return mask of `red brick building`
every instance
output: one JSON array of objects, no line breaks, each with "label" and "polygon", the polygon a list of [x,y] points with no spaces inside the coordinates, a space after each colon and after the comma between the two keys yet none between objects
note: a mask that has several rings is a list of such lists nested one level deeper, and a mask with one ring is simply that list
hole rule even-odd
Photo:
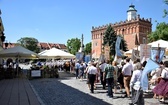
[{"label": "red brick building", "polygon": [[[44,50],[50,49],[54,47],[58,49],[60,49],[64,51],[67,51],[66,45],[65,44],[53,43],[39,42],[38,45],[39,49],[40,47],[40,52]],[[7,48],[11,48],[18,45],[16,44],[18,43],[8,43]],[[3,43],[3,48],[6,48],[5,43]]]},{"label": "red brick building", "polygon": [[[102,52],[102,48],[103,36],[108,26],[111,25],[114,29],[117,35],[123,35],[123,37],[125,40],[128,46],[128,49],[132,49],[132,48],[136,47],[135,42],[136,35],[137,37],[140,44],[148,43],[147,42],[147,34],[151,32],[152,31],[152,27],[151,18],[147,19],[141,18],[140,15],[137,15],[137,10],[136,10],[134,5],[130,5],[128,10],[127,11],[127,19],[124,21],[117,22],[113,24],[111,23],[109,23],[109,24],[96,27],[93,26],[92,29],[91,34],[92,32],[92,58],[99,58]],[[106,59],[109,59],[109,49],[107,46],[104,51],[104,56],[105,54]]]},{"label": "red brick building", "polygon": [[58,49],[65,50],[63,51],[67,51],[66,45],[64,44],[55,43],[51,43],[39,42],[38,45],[41,50],[42,51],[48,49],[50,49],[54,47]]}]

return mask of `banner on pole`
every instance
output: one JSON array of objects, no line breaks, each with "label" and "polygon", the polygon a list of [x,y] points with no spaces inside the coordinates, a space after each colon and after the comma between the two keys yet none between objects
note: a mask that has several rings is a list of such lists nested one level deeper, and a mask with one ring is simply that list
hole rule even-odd
[{"label": "banner on pole", "polygon": [[142,73],[141,80],[141,86],[143,90],[148,90],[148,79],[147,74],[153,70],[155,70],[155,69],[160,67],[156,62],[151,59],[148,59],[147,63]]},{"label": "banner on pole", "polygon": [[144,44],[140,44],[140,60],[142,61],[143,58],[147,59],[151,57],[151,45]]},{"label": "banner on pole", "polygon": [[119,36],[117,36],[117,39],[115,45],[115,49],[117,57],[122,57],[123,55],[120,50],[121,37]]},{"label": "banner on pole", "polygon": [[165,48],[157,47],[152,47],[151,52],[151,59],[159,63],[161,62],[164,56],[165,52]]}]

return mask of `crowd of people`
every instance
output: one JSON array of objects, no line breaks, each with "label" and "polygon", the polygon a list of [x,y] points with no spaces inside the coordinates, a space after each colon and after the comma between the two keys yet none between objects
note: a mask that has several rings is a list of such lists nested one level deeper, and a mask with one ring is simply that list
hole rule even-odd
[{"label": "crowd of people", "polygon": [[[52,68],[53,66],[60,71],[66,71],[75,72],[76,78],[80,80],[82,82],[85,77],[87,80],[87,82],[90,93],[94,93],[94,91],[96,88],[96,83],[101,83],[102,87],[102,89],[107,89],[107,95],[111,98],[116,99],[115,94],[119,92],[125,94],[124,97],[132,99],[132,103],[129,104],[132,105],[136,104],[140,105],[144,105],[144,92],[141,86],[141,79],[143,72],[144,69],[148,61],[140,62],[140,59],[135,59],[137,60],[133,61],[129,58],[125,59],[121,60],[121,62],[112,61],[108,60],[104,60],[100,62],[91,61],[87,63],[86,62],[70,60],[68,61],[54,61],[41,62],[37,62],[36,66],[41,67],[40,69],[44,69],[47,67]],[[158,63],[159,67],[154,70],[151,71],[148,75],[149,85],[149,89],[151,89],[153,93],[153,97],[154,99],[158,99],[161,103],[164,103],[168,96],[168,61],[164,61],[163,63],[162,61]],[[8,62],[7,65],[0,66],[2,68],[15,68],[19,67],[16,62],[15,64]],[[15,74],[16,76],[16,71]]]},{"label": "crowd of people", "polygon": [[[75,64],[74,71],[75,69],[76,75],[76,79],[80,79],[81,81],[85,77],[87,78],[87,82],[90,93],[94,93],[94,91],[96,88],[96,83],[99,82],[101,83],[103,89],[107,89],[107,95],[111,98],[115,99],[115,93],[120,92],[125,93],[124,97],[129,98],[132,100],[132,104],[131,102],[130,105],[134,105],[135,104],[140,105],[144,105],[144,92],[141,86],[141,79],[143,71],[144,68],[147,63],[147,61],[142,62],[141,64],[140,59],[136,59],[136,60],[132,62],[130,58],[126,58],[119,63],[115,61],[110,62],[110,60],[99,62],[91,61],[86,64],[86,63],[78,61]],[[153,94],[154,94],[153,98],[158,98],[158,100],[162,103],[164,103],[168,95],[168,61],[164,61],[166,62],[159,62],[160,67],[155,70],[151,70],[153,71],[148,74],[149,85],[149,89],[152,89]],[[123,90],[124,88],[125,92]]]}]

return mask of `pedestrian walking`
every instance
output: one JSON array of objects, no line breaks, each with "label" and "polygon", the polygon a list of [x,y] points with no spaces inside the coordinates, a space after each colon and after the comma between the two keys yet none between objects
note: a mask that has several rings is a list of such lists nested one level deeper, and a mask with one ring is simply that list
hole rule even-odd
[{"label": "pedestrian walking", "polygon": [[106,64],[105,60],[100,64],[99,69],[100,67],[100,79],[102,86],[103,84],[103,89],[105,89],[106,85],[106,80],[103,80],[104,76],[103,78],[103,72],[104,74],[105,67],[107,63]]},{"label": "pedestrian walking", "polygon": [[141,82],[140,82],[142,74],[142,67],[140,62],[138,62],[135,64],[135,68],[136,68],[133,72],[133,74],[131,78],[130,84],[130,88],[132,91],[131,92],[132,96],[131,100],[132,98],[132,103],[129,104],[131,105],[135,105],[133,104],[140,105],[144,105],[143,91],[141,87]]},{"label": "pedestrian walking", "polygon": [[97,68],[95,66],[94,62],[92,62],[90,67],[89,67],[87,72],[89,77],[89,82],[91,86],[90,92],[93,93],[94,93],[94,84],[96,77],[97,72],[98,74]]},{"label": "pedestrian walking", "polygon": [[79,79],[83,81],[84,71],[85,68],[82,62],[79,67]]},{"label": "pedestrian walking", "polygon": [[111,99],[113,96],[113,90],[112,90],[114,83],[114,72],[115,72],[114,68],[111,63],[110,60],[107,60],[107,63],[105,67],[105,71],[103,75],[104,79],[102,80],[106,80],[108,85],[108,94],[107,94]]},{"label": "pedestrian walking", "polygon": [[123,66],[122,73],[124,77],[124,85],[126,92],[125,98],[126,97],[130,97],[130,85],[129,87],[130,82],[133,69],[133,67],[131,63],[130,62],[130,58],[126,58],[126,64]]},{"label": "pedestrian walking", "polygon": [[113,78],[114,76],[114,93],[117,93],[117,89],[118,81],[117,83],[118,79],[118,69],[119,69],[117,65],[117,62],[115,61],[113,61],[112,65],[114,68],[114,73]]},{"label": "pedestrian walking", "polygon": [[74,75],[76,75],[76,79],[78,79],[79,74],[79,70],[80,64],[78,60],[75,65],[75,70],[76,74]]}]

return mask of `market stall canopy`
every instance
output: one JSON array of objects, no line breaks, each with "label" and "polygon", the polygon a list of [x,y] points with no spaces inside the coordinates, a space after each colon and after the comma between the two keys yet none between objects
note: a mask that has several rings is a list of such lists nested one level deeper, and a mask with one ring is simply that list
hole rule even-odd
[{"label": "market stall canopy", "polygon": [[125,56],[131,57],[133,50],[135,51],[139,50],[137,51],[140,51],[140,46],[136,47],[125,52],[124,53]]},{"label": "market stall canopy", "polygon": [[15,46],[15,47],[2,50],[1,52],[0,50],[0,57],[3,58],[19,58],[17,57],[22,58],[26,58],[24,59],[28,58],[30,59],[37,58],[38,58],[38,54],[36,54],[36,53],[25,48],[21,46]]},{"label": "market stall canopy", "polygon": [[51,48],[53,49],[47,50],[44,52],[43,53],[39,53],[40,58],[46,58],[44,59],[53,58],[75,58],[75,55],[68,53],[64,51],[60,50],[56,48]]},{"label": "market stall canopy", "polygon": [[162,40],[159,40],[152,42],[147,45],[151,45],[151,47],[158,47],[158,44],[160,48],[161,47],[168,49],[168,41]]},{"label": "market stall canopy", "polygon": [[159,40],[148,44],[149,45],[151,45],[151,47],[158,47],[165,48],[165,56],[167,56],[168,54],[168,41],[163,40]]},{"label": "market stall canopy", "polygon": [[49,50],[45,50],[37,54],[40,55],[46,52],[47,51]]},{"label": "market stall canopy", "polygon": [[[147,44],[147,45],[151,45],[151,47],[158,47],[165,48],[166,52],[165,51],[165,55],[168,55],[168,41],[162,40],[158,40],[153,42]],[[132,52],[132,50],[131,48],[130,50],[125,52],[124,55],[129,56],[131,56]],[[139,52],[140,50],[140,46],[133,48],[135,50],[137,50],[137,48]]]}]

